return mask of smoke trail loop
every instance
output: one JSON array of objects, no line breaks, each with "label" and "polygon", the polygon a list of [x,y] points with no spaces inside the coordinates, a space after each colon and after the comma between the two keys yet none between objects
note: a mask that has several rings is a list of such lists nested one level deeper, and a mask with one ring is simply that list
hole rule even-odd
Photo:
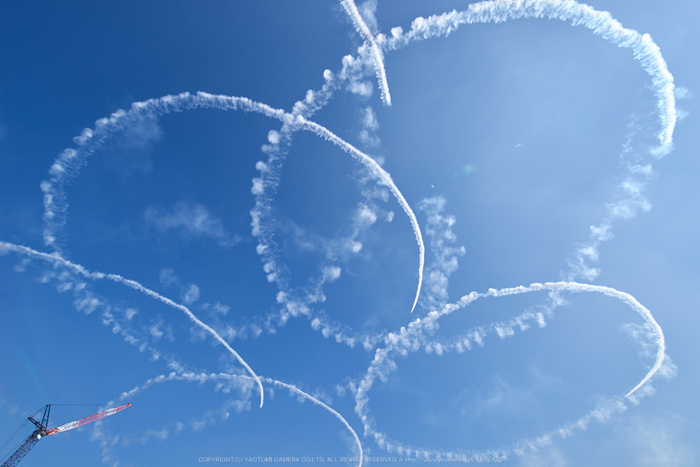
[{"label": "smoke trail loop", "polygon": [[[579,293],[583,292],[598,293],[622,301],[642,317],[655,336],[657,349],[653,366],[641,380],[622,397],[615,397],[598,406],[575,422],[568,424],[533,441],[524,441],[499,451],[493,450],[472,455],[470,459],[481,456],[507,457],[510,452],[521,453],[525,447],[533,448],[550,444],[552,435],[570,436],[575,429],[584,429],[594,419],[603,420],[609,418],[611,413],[626,410],[623,399],[635,402],[635,394],[659,372],[665,360],[665,338],[662,330],[649,310],[638,302],[633,296],[609,287],[573,282],[548,282],[500,289],[489,289],[485,293],[471,292],[454,303],[444,305],[440,310],[434,310],[424,317],[416,319],[397,333],[390,333],[385,340],[386,346],[377,350],[373,359],[362,380],[354,386],[355,412],[363,422],[365,436],[373,436],[380,446],[388,450],[400,449],[406,452],[414,452],[425,457],[461,457],[463,453],[432,451],[425,449],[417,449],[389,439],[387,435],[376,430],[374,421],[369,412],[369,392],[377,379],[386,383],[389,374],[397,370],[398,366],[396,360],[398,356],[406,357],[409,352],[415,352],[421,348],[435,345],[438,356],[450,349],[430,342],[426,337],[434,332],[440,319],[466,307],[480,298],[509,296],[542,291]],[[483,345],[477,333],[475,341]],[[453,348],[457,348],[462,343],[457,343]],[[495,324],[486,328],[496,328]]]}]

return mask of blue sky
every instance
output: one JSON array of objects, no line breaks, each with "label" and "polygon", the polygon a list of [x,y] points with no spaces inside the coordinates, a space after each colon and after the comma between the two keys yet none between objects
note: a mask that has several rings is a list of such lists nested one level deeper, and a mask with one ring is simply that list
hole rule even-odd
[{"label": "blue sky", "polygon": [[[699,224],[697,101],[700,73],[695,55],[700,4],[688,0],[565,2],[370,1],[360,2],[159,2],[4,4],[0,9],[0,350],[0,432],[3,442],[40,406],[53,403],[51,427],[130,401],[133,407],[101,422],[43,439],[21,465],[198,465],[208,458],[225,457],[228,463],[252,463],[251,458],[294,458],[357,465],[361,449],[367,465],[453,458],[518,466],[696,465],[700,414],[697,359]],[[32,432],[26,425],[11,446]]]}]

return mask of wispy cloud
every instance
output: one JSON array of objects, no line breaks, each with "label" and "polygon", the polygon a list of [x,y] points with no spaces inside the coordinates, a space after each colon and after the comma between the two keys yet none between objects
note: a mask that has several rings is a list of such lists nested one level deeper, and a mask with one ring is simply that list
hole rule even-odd
[{"label": "wispy cloud", "polygon": [[212,215],[204,205],[183,202],[179,202],[170,209],[165,210],[150,205],[143,214],[147,223],[161,232],[175,231],[185,238],[210,238],[215,240],[223,247],[227,248],[235,245],[241,240],[238,236],[229,234],[226,230],[221,219]]},{"label": "wispy cloud", "polygon": [[686,87],[678,86],[677,85],[674,89],[674,94],[676,99],[679,100],[690,98],[694,97],[694,96],[691,90]]},{"label": "wispy cloud", "polygon": [[179,284],[179,280],[175,274],[174,270],[170,268],[164,268],[159,271],[159,280],[163,286],[168,287],[175,284]]},{"label": "wispy cloud", "polygon": [[533,452],[529,452],[523,455],[519,460],[518,465],[524,467],[567,467],[571,465],[567,460],[565,456],[560,449],[558,449],[551,447]]},{"label": "wispy cloud", "polygon": [[149,326],[148,331],[153,337],[155,341],[159,340],[164,337],[167,341],[171,342],[174,340],[172,327],[164,322],[164,320],[159,316],[157,320],[152,320],[150,327]]},{"label": "wispy cloud", "polygon": [[128,149],[144,149],[163,139],[163,131],[156,119],[147,117],[134,121],[121,132],[115,140],[122,147]]},{"label": "wispy cloud", "polygon": [[115,134],[113,140],[106,144],[106,151],[101,155],[105,158],[103,163],[119,176],[124,178],[133,176],[133,172],[150,173],[153,168],[151,155],[153,148],[163,137],[163,131],[156,118],[145,117],[140,119],[136,119],[121,131]]},{"label": "wispy cloud", "polygon": [[170,268],[162,268],[159,272],[159,282],[165,287],[174,287],[180,290],[180,299],[187,305],[191,305],[200,298],[200,289],[197,285],[193,284],[184,285],[176,274],[174,270]]},{"label": "wispy cloud", "polygon": [[191,284],[184,293],[183,297],[183,301],[188,305],[190,305],[199,299],[200,293],[199,287],[193,284]]},{"label": "wispy cloud", "polygon": [[376,133],[379,128],[379,125],[376,114],[371,106],[367,106],[362,112],[362,120],[361,118],[362,129],[358,136],[361,142],[370,147],[374,147],[379,146],[380,140]]},{"label": "wispy cloud", "polygon": [[378,4],[377,0],[365,0],[357,6],[358,10],[366,24],[369,30],[375,35],[378,31],[378,24],[377,20],[376,15]]},{"label": "wispy cloud", "polygon": [[689,443],[686,437],[688,421],[678,414],[670,413],[660,417],[647,418],[638,415],[624,424],[623,436],[632,448],[635,456],[635,465],[648,467],[657,466],[680,467],[695,465],[699,458],[696,445]]}]

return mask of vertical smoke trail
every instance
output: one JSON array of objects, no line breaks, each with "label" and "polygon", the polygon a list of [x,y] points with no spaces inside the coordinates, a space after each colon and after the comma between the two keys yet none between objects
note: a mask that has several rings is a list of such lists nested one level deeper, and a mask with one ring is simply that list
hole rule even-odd
[{"label": "vertical smoke trail", "polygon": [[365,39],[369,45],[375,68],[382,101],[388,106],[391,106],[391,96],[389,90],[386,74],[383,62],[383,55],[375,40],[375,39],[359,12],[356,5],[353,0],[341,0],[342,5],[352,20],[358,33]]},{"label": "vertical smoke trail", "polygon": [[11,251],[63,266],[76,272],[85,277],[93,280],[106,279],[122,284],[139,291],[171,307],[184,312],[192,321],[210,334],[230,352],[246,369],[257,383],[260,394],[260,407],[262,408],[264,400],[264,393],[262,384],[259,378],[252,369],[228,343],[213,329],[198,319],[188,308],[173,301],[144,286],[137,282],[115,274],[107,274],[99,272],[91,272],[82,266],[60,257],[57,253],[51,254],[42,253],[27,247],[4,242],[0,241],[0,251]]},{"label": "vertical smoke trail", "polygon": [[381,180],[391,191],[409,218],[412,226],[419,249],[419,277],[417,291],[411,311],[411,314],[414,310],[419,298],[423,280],[425,256],[425,246],[417,219],[410,206],[391,178],[389,174],[371,158],[334,134],[322,126],[298,116],[295,121],[304,128],[332,142],[370,169],[371,173]]}]

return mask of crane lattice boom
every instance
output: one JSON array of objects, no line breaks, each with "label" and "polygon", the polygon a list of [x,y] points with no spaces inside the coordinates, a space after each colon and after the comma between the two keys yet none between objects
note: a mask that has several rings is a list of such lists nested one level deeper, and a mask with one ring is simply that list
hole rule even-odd
[{"label": "crane lattice boom", "polygon": [[30,416],[28,418],[37,428],[12,454],[9,458],[2,463],[0,467],[15,467],[37,443],[42,437],[67,431],[101,419],[114,414],[122,410],[131,406],[131,403],[106,410],[78,420],[63,425],[55,428],[48,428],[48,419],[51,405],[45,405],[44,412],[41,423]]},{"label": "crane lattice boom", "polygon": [[114,414],[122,410],[131,406],[131,403],[125,405],[109,409],[92,415],[63,425],[62,426],[50,429],[47,430],[46,435],[50,435],[55,434],[73,429],[81,426],[101,419]]}]

